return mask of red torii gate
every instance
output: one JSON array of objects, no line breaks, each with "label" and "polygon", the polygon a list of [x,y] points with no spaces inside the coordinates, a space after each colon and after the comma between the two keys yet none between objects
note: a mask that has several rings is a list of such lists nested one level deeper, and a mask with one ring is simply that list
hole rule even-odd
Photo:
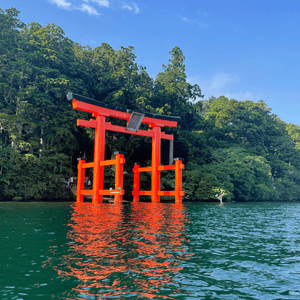
[{"label": "red torii gate", "polygon": [[[176,127],[180,117],[165,116],[147,113],[136,113],[130,110],[108,104],[85,97],[69,92],[67,95],[68,100],[72,100],[73,108],[91,113],[95,119],[85,120],[77,119],[77,125],[80,126],[95,128],[94,162],[86,163],[84,159],[78,159],[78,177],[76,198],[77,202],[83,202],[84,195],[92,195],[92,202],[95,203],[103,202],[103,195],[114,195],[114,199],[115,203],[121,202],[124,194],[123,185],[123,171],[125,160],[123,153],[116,152],[116,158],[112,160],[105,160],[105,130],[150,137],[152,138],[152,166],[144,168],[142,168],[136,163],[133,169],[134,177],[133,201],[138,203],[140,195],[146,195],[151,196],[151,202],[160,202],[160,196],[175,196],[175,203],[181,203],[184,192],[182,189],[182,170],[184,166],[181,159],[175,159],[175,165],[161,166],[161,139],[173,140],[173,136],[165,133],[160,130],[164,127]],[[161,185],[160,175],[162,170],[175,170],[175,191],[160,191]],[[112,117],[127,120],[127,125],[130,119],[134,114],[141,115],[140,119],[135,121],[137,128],[132,130],[106,122],[106,117]],[[115,190],[104,190],[104,166],[115,165]],[[139,191],[140,172],[148,171],[152,172],[151,183],[151,191]],[[85,168],[94,168],[93,177],[93,185],[92,190],[84,190]],[[141,123],[148,124],[150,128],[149,130],[137,130]]]}]

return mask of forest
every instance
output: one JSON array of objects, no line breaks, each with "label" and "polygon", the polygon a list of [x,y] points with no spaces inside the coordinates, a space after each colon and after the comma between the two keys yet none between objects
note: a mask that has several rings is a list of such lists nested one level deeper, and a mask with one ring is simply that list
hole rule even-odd
[{"label": "forest", "polygon": [[[188,83],[184,64],[185,58],[181,49],[176,46],[170,51],[170,59],[154,79],[149,76],[144,66],[137,65],[133,47],[120,47],[117,51],[105,42],[95,48],[80,45],[66,37],[63,29],[54,24],[41,25],[35,22],[26,25],[18,17],[19,11],[14,8],[0,10],[0,201],[51,200],[66,200],[65,180],[77,172],[77,158],[85,156],[89,162],[93,160],[93,130],[76,126],[76,119],[90,119],[90,115],[74,110],[65,96],[69,91],[107,103],[142,112],[148,112],[182,117],[178,127],[167,129],[167,133],[174,135],[174,157],[184,158],[183,187],[186,201],[213,201],[223,192],[223,201],[300,201],[300,126],[281,121],[263,101],[240,101],[222,96],[205,99],[199,86]],[[106,155],[109,160],[115,151],[126,151],[126,160],[124,176],[124,187],[127,199],[131,199],[133,176],[132,169],[135,162],[139,162],[143,166],[151,165],[151,142],[150,138],[108,132],[106,138]],[[174,174],[166,173],[162,176],[162,190],[174,189]],[[141,180],[141,189],[149,189],[151,174],[143,173]],[[162,142],[162,164],[168,164],[168,143]],[[113,179],[113,170],[106,170],[105,185],[110,186]]]}]

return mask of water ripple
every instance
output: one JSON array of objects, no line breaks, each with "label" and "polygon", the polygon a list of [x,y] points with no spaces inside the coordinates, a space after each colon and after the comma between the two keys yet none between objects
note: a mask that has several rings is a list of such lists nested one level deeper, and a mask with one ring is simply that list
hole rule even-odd
[{"label": "water ripple", "polygon": [[255,203],[217,205],[213,204],[191,203],[182,205],[142,203],[123,205],[102,204],[96,205],[89,204],[47,203],[6,204],[0,203],[1,254],[0,259],[0,294],[2,300],[17,299],[209,299],[300,299],[300,205],[296,203]]}]

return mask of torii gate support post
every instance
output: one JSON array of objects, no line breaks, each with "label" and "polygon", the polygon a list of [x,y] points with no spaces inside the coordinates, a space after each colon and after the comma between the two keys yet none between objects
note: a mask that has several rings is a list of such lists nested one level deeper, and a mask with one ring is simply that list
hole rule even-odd
[{"label": "torii gate support post", "polygon": [[84,162],[85,164],[85,159],[78,159],[78,173],[77,184],[76,201],[79,202],[83,202],[84,195],[82,194],[81,193],[81,192],[84,188],[85,170],[83,167]]},{"label": "torii gate support post", "polygon": [[[123,181],[124,167],[125,161],[124,154],[116,153],[116,158],[113,160],[100,161],[100,167],[115,165],[115,189],[105,190],[98,190],[99,198],[103,200],[103,195],[110,195],[108,196],[114,195],[114,202],[117,204],[122,202],[123,197],[124,193],[123,186]],[[77,190],[77,194],[76,198],[77,202],[83,202],[84,198],[84,195],[94,195],[95,191],[93,190],[84,190],[85,168],[91,168],[95,167],[94,162],[90,163],[85,163],[85,159],[78,159],[78,177]],[[100,203],[94,201],[94,198],[92,203]],[[93,185],[94,188],[97,185]]]},{"label": "torii gate support post", "polygon": [[[184,196],[184,192],[182,189],[182,170],[184,169],[184,165],[181,158],[175,158],[175,164],[173,165],[162,166],[158,166],[158,171],[175,170],[175,190],[171,191],[158,191],[158,196],[171,196],[175,197],[175,203],[182,203],[182,197]],[[151,196],[151,199],[153,194],[153,190],[149,191],[140,191],[140,172],[153,172],[153,166],[149,167],[141,168],[137,162],[133,167],[134,179],[134,188],[132,193],[134,202],[139,202],[139,196],[145,195],[147,196]],[[153,180],[153,175],[152,178]]]},{"label": "torii gate support post", "polygon": [[123,182],[124,168],[125,158],[124,160],[124,155],[122,154],[117,153],[116,155],[115,174],[115,189],[114,202],[117,204],[121,203],[123,199],[123,192],[122,194],[123,188]]},{"label": "torii gate support post", "polygon": [[184,192],[182,190],[182,171],[184,167],[183,163],[182,165],[182,161],[180,158],[176,158],[178,159],[175,159],[175,203],[182,203],[182,197],[184,194]]}]

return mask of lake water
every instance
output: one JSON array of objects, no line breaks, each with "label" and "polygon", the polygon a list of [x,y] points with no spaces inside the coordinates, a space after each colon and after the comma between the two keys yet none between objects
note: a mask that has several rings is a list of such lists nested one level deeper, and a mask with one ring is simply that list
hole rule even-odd
[{"label": "lake water", "polygon": [[300,299],[300,203],[231,203],[222,205],[216,204],[189,203],[181,205],[177,204],[160,204],[144,203],[119,205],[109,204],[93,205],[89,203],[78,204],[70,203],[0,203],[0,299],[197,299]]}]

